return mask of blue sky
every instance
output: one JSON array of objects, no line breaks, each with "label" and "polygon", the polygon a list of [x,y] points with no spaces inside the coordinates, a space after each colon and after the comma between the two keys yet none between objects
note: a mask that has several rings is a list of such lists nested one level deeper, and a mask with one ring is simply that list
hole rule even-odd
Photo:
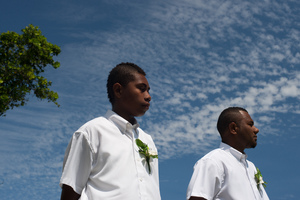
[{"label": "blue sky", "polygon": [[266,190],[271,200],[299,199],[300,158],[298,145],[300,140],[299,130],[300,98],[300,4],[298,0],[276,1],[269,0],[259,1],[190,0],[140,1],[101,0],[79,1],[62,0],[44,1],[30,0],[26,1],[13,0],[0,3],[0,32],[13,31],[18,32],[29,24],[37,25],[50,42],[61,47],[62,52],[56,59],[61,63],[61,67],[55,70],[49,67],[44,76],[53,82],[52,89],[58,93],[60,108],[45,101],[39,101],[30,96],[27,106],[8,111],[7,116],[0,119],[0,187],[1,199],[59,199],[61,190],[58,184],[60,178],[64,153],[72,133],[87,121],[103,114],[110,108],[105,86],[108,73],[112,67],[121,62],[133,62],[145,69],[151,89],[152,104],[146,115],[138,119],[143,129],[153,136],[158,148],[160,160],[160,180],[162,200],[178,200],[185,199],[186,190],[196,161],[209,151],[219,146],[220,139],[216,129],[216,123],[219,113],[228,106],[241,106],[247,108],[260,131],[258,135],[258,146],[254,149],[245,150],[249,159],[259,167],[267,184]]}]

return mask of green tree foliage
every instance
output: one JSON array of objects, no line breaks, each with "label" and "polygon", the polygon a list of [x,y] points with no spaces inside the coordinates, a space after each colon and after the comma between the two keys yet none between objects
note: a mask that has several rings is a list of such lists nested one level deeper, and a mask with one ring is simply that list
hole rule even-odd
[{"label": "green tree foliage", "polygon": [[23,34],[19,34],[15,32],[9,32],[1,33],[0,38],[0,116],[5,116],[6,111],[15,107],[24,106],[28,99],[26,98],[27,94],[34,94],[39,100],[47,99],[49,103],[52,102],[59,106],[57,102],[58,96],[56,92],[50,90],[49,87],[53,83],[41,75],[44,71],[46,66],[50,65],[55,69],[59,67],[60,63],[53,60],[53,56],[57,56],[60,52],[60,48],[56,45],[47,42],[46,37],[42,35],[41,31],[37,26],[30,25],[23,29],[22,30]]}]

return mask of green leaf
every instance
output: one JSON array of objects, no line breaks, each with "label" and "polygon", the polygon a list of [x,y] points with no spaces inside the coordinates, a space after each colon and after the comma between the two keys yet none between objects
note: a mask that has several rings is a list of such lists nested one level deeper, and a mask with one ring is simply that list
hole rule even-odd
[{"label": "green leaf", "polygon": [[136,142],[137,146],[143,149],[147,149],[147,145],[140,140],[141,139],[136,139]]},{"label": "green leaf", "polygon": [[[25,97],[33,92],[38,99],[46,99],[54,103],[59,106],[57,102],[58,94],[50,90],[51,82],[39,75],[44,72],[47,66],[51,66],[56,69],[60,66],[59,62],[53,60],[53,56],[57,56],[61,51],[58,46],[47,42],[46,37],[42,35],[41,30],[36,26],[30,25],[22,29],[23,34],[19,34],[14,32],[9,31],[0,34],[0,78],[1,76],[0,85],[1,83],[0,90],[1,97],[0,106],[0,116],[5,116],[6,111],[15,107],[22,106],[29,100]],[[3,96],[8,96],[9,98],[4,101]]]},{"label": "green leaf", "polygon": [[151,155],[149,152],[149,148],[147,144],[143,143],[140,139],[136,139],[136,143],[139,149],[139,153],[143,155],[145,157],[146,161],[149,171],[149,173],[151,173],[150,160],[150,158],[158,158],[158,155]]}]

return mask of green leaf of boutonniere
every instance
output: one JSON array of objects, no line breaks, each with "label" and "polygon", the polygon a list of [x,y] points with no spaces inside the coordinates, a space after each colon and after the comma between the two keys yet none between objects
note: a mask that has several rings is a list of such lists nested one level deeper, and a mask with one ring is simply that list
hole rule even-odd
[{"label": "green leaf of boutonniere", "polygon": [[157,152],[154,152],[150,150],[147,144],[143,143],[140,139],[136,139],[136,143],[139,149],[139,153],[143,155],[144,155],[149,171],[149,173],[151,173],[150,160],[150,158],[158,158]]},{"label": "green leaf of boutonniere", "polygon": [[267,182],[264,182],[263,179],[262,175],[259,169],[257,167],[256,170],[257,168],[257,173],[255,175],[255,177],[254,177],[257,184],[257,188],[260,189],[259,186],[261,184],[264,186],[262,187],[266,187]]}]

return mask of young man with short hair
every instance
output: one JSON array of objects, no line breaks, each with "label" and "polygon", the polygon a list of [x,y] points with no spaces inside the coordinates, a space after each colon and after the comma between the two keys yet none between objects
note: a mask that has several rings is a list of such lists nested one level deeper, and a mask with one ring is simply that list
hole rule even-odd
[{"label": "young man with short hair", "polygon": [[222,141],[219,148],[212,151],[207,154],[196,163],[194,167],[194,171],[187,190],[187,200],[260,200],[269,200],[262,184],[264,183],[253,163],[247,160],[247,156],[244,151],[247,148],[254,148],[257,144],[257,133],[260,131],[254,126],[254,122],[245,108],[237,107],[229,107],[220,114],[217,125]]},{"label": "young man with short hair", "polygon": [[62,176],[60,182],[62,189],[61,200],[77,199],[86,200],[88,199],[127,200],[141,200],[145,199],[154,200],[161,200],[160,196],[158,172],[158,159],[154,156],[147,159],[145,155],[139,152],[139,148],[135,139],[140,139],[147,147],[152,152],[158,152],[151,137],[140,128],[135,118],[144,115],[149,108],[151,99],[149,92],[150,88],[144,71],[139,67],[132,63],[121,63],[111,70],[107,82],[107,86],[108,98],[112,105],[112,109],[107,112],[105,116],[96,118],[86,123],[74,133],[72,138],[67,148],[64,160]]}]

